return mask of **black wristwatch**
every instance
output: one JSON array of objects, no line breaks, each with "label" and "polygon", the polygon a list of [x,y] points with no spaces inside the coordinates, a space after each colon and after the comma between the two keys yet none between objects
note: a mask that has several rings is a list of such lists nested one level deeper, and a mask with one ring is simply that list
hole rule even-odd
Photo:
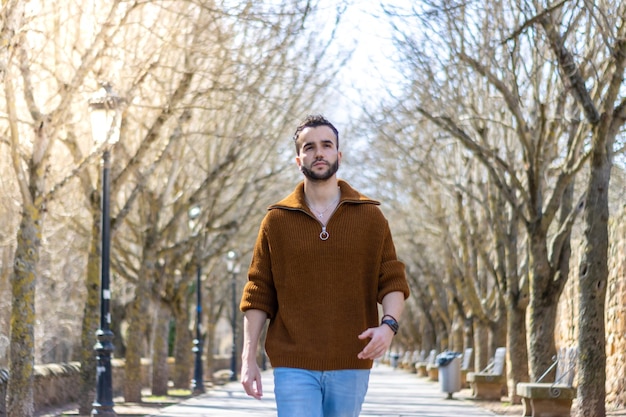
[{"label": "black wristwatch", "polygon": [[394,333],[394,335],[396,335],[399,329],[399,324],[397,320],[392,316],[388,315],[384,315],[381,321],[381,325],[384,324],[390,327]]}]

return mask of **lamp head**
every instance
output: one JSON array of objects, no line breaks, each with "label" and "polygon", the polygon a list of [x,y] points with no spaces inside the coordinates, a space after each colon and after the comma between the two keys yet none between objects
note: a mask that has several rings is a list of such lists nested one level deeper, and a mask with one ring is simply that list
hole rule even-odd
[{"label": "lamp head", "polygon": [[188,211],[188,226],[191,231],[195,230],[198,223],[198,219],[201,213],[201,208],[198,206],[192,206]]},{"label": "lamp head", "polygon": [[102,83],[100,89],[89,101],[89,105],[92,133],[95,142],[99,145],[106,143],[111,144],[118,142],[120,137],[121,115],[121,106],[123,99],[113,92],[111,85],[108,83]]},{"label": "lamp head", "polygon": [[227,252],[227,267],[228,271],[232,273],[233,272],[237,273],[239,268],[239,264],[236,264],[237,254],[235,251],[231,250]]}]

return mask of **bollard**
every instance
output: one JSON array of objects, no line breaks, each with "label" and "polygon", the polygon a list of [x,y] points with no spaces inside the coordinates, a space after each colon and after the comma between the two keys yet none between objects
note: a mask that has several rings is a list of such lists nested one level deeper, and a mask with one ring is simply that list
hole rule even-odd
[{"label": "bollard", "polygon": [[9,373],[7,369],[0,369],[0,417],[6,417],[7,413],[6,408],[6,401],[7,389],[9,378]]}]

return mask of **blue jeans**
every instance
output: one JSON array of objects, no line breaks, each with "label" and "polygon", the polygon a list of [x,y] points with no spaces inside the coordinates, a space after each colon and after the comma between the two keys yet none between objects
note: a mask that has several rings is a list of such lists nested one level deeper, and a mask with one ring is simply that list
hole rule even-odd
[{"label": "blue jeans", "polygon": [[274,376],[275,394],[278,413],[278,417],[358,417],[367,391],[370,371],[366,370],[311,371],[303,369],[279,367],[274,369]]}]

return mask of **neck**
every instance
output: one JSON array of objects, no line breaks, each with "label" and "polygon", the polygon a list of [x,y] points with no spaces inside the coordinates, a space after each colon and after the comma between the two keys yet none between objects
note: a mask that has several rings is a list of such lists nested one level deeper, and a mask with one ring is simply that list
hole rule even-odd
[{"label": "neck", "polygon": [[336,176],[324,181],[311,181],[305,178],[304,185],[304,192],[307,199],[310,203],[321,205],[327,204],[338,198],[340,192]]}]

